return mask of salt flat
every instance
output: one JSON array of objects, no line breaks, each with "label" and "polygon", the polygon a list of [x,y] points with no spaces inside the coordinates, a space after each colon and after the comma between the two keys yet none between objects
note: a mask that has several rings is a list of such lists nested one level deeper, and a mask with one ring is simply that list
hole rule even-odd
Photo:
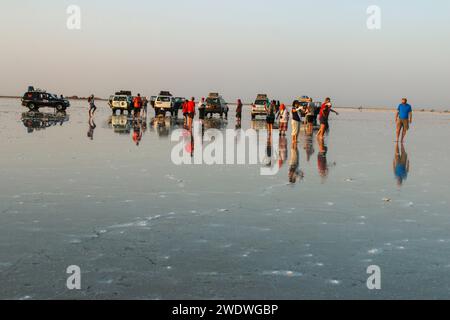
[{"label": "salt flat", "polygon": [[[397,150],[394,141],[394,114],[385,111],[373,112],[343,111],[339,117],[333,116],[330,135],[326,140],[328,152],[325,159],[318,156],[319,145],[302,135],[298,146],[299,168],[304,177],[293,184],[289,183],[289,159],[295,151],[287,140],[287,158],[277,175],[262,176],[258,165],[206,166],[175,166],[171,160],[170,127],[147,127],[138,146],[133,139],[133,127],[121,126],[111,127],[109,111],[105,103],[100,103],[94,130],[88,125],[87,105],[74,101],[66,122],[53,124],[44,129],[30,130],[23,125],[22,113],[26,111],[17,100],[0,99],[0,299],[92,298],[159,299],[240,299],[450,298],[450,225],[449,206],[450,148],[447,141],[450,131],[450,114],[418,113],[403,151],[409,162],[409,173],[398,179],[393,165]],[[82,269],[82,291],[69,291],[66,287],[66,267],[77,264]],[[382,291],[368,291],[366,268],[377,264],[382,270]],[[219,130],[235,127],[234,112],[228,122],[219,122]],[[249,114],[244,112],[243,129],[252,127]]]}]

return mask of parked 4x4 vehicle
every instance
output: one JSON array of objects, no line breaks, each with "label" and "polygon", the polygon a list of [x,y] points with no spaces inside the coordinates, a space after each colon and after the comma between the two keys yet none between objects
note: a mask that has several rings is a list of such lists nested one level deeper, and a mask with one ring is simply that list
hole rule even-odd
[{"label": "parked 4x4 vehicle", "polygon": [[219,114],[222,118],[224,114],[226,119],[227,117],[228,119],[228,112],[229,108],[227,103],[226,102],[219,93],[210,93],[206,99],[206,106],[205,115],[207,118],[208,114],[211,118],[213,114]]},{"label": "parked 4x4 vehicle", "polygon": [[258,94],[254,104],[252,106],[251,116],[252,120],[255,120],[256,116],[261,115],[267,116],[266,115],[266,106],[269,102],[268,95],[266,94]]},{"label": "parked 4x4 vehicle", "polygon": [[22,106],[26,107],[32,111],[37,111],[41,108],[46,107],[54,108],[59,111],[64,111],[71,106],[68,100],[62,97],[58,97],[57,95],[49,93],[43,90],[35,89],[33,87],[29,87],[28,91],[26,92],[21,100],[22,102]]},{"label": "parked 4x4 vehicle", "polygon": [[167,91],[161,91],[158,96],[154,97],[154,102],[155,116],[157,116],[161,114],[165,116],[166,112],[170,112],[172,116],[173,114],[174,99],[171,93]]},{"label": "parked 4x4 vehicle", "polygon": [[133,108],[133,97],[131,91],[125,91],[121,90],[123,91],[116,92],[116,94],[112,96],[110,96],[109,101],[109,105],[114,115],[115,115],[117,110],[119,110],[121,114],[123,114],[125,110],[126,110],[130,115]]}]

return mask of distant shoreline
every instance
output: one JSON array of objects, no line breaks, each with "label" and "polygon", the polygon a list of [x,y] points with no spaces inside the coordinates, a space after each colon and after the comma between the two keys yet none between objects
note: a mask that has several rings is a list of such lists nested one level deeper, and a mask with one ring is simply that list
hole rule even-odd
[{"label": "distant shoreline", "polygon": [[[396,110],[395,108],[383,107],[336,107],[336,109],[344,110],[361,111],[376,111],[395,112]],[[419,108],[414,110],[414,112],[428,113],[443,114],[450,114],[450,110],[443,110],[429,109]],[[76,101],[81,101],[86,100],[89,98],[79,97],[65,97],[66,99]],[[15,96],[0,96],[0,99],[20,99],[23,97]],[[100,98],[96,98],[96,100],[101,101],[108,101],[108,99]],[[236,103],[227,103],[230,105],[236,105]],[[250,106],[250,104],[243,104],[246,106]]]}]

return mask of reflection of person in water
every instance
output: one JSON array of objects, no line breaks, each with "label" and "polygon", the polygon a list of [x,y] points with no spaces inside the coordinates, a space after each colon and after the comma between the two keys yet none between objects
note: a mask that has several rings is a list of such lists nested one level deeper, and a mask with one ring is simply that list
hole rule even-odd
[{"label": "reflection of person in water", "polygon": [[307,161],[308,162],[310,162],[311,157],[315,152],[314,146],[313,139],[311,135],[306,135],[304,141],[304,149],[306,153]]},{"label": "reflection of person in water", "polygon": [[194,157],[194,154],[195,144],[193,132],[185,129],[183,131],[183,137],[185,145],[185,151],[190,154],[191,157]]},{"label": "reflection of person in water", "polygon": [[393,166],[394,172],[396,177],[397,183],[399,187],[403,185],[403,182],[407,179],[410,167],[410,164],[407,152],[403,144],[401,144],[401,153],[400,150],[399,144],[396,144],[395,155]]},{"label": "reflection of person in water", "polygon": [[291,153],[289,163],[289,173],[288,175],[289,179],[289,183],[294,184],[297,182],[297,179],[302,179],[303,177],[303,172],[299,170],[299,156],[297,143],[292,143],[291,148]]},{"label": "reflection of person in water", "polygon": [[[322,183],[323,181],[324,183],[328,176],[329,170],[330,165],[327,160],[328,147],[325,144],[324,139],[318,139],[319,146],[318,161],[318,168],[319,174],[322,178]],[[333,163],[332,165],[333,167],[337,164]]]},{"label": "reflection of person in water", "polygon": [[89,126],[89,130],[88,131],[87,136],[90,140],[94,140],[94,131],[96,127],[96,125],[94,121],[93,117],[89,117],[89,123],[88,121]]},{"label": "reflection of person in water", "polygon": [[284,134],[283,136],[280,136],[279,143],[279,161],[278,159],[279,168],[283,168],[282,167],[287,159],[287,138]]},{"label": "reflection of person in water", "polygon": [[133,133],[132,137],[134,142],[138,147],[142,139],[142,126],[141,121],[137,120],[138,121],[134,121],[133,128]]},{"label": "reflection of person in water", "polygon": [[327,179],[329,168],[328,170],[327,156],[327,152],[328,150],[323,139],[319,139],[319,145],[318,162],[318,166],[319,174],[323,179]]},{"label": "reflection of person in water", "polygon": [[267,139],[266,153],[266,157],[264,161],[264,165],[270,167],[272,164],[272,137],[270,134]]}]

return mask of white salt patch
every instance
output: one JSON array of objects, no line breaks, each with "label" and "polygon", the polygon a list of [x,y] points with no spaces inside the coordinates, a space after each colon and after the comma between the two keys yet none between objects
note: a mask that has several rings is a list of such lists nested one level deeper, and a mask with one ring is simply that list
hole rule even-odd
[{"label": "white salt patch", "polygon": [[321,267],[325,266],[324,265],[324,263],[315,263],[314,266]]},{"label": "white salt patch", "polygon": [[340,285],[342,282],[338,280],[336,280],[332,279],[334,280],[329,280],[328,282],[333,285]]},{"label": "white salt patch", "polygon": [[265,276],[276,276],[293,277],[301,277],[302,275],[302,273],[291,271],[283,271],[277,270],[275,271],[264,271],[262,274]]},{"label": "white salt patch", "polygon": [[380,249],[374,248],[376,249],[372,249],[368,251],[368,254],[374,255],[379,254],[383,251]]},{"label": "white salt patch", "polygon": [[109,280],[100,281],[100,283],[105,284],[112,284],[114,281],[111,279],[107,279]]}]

